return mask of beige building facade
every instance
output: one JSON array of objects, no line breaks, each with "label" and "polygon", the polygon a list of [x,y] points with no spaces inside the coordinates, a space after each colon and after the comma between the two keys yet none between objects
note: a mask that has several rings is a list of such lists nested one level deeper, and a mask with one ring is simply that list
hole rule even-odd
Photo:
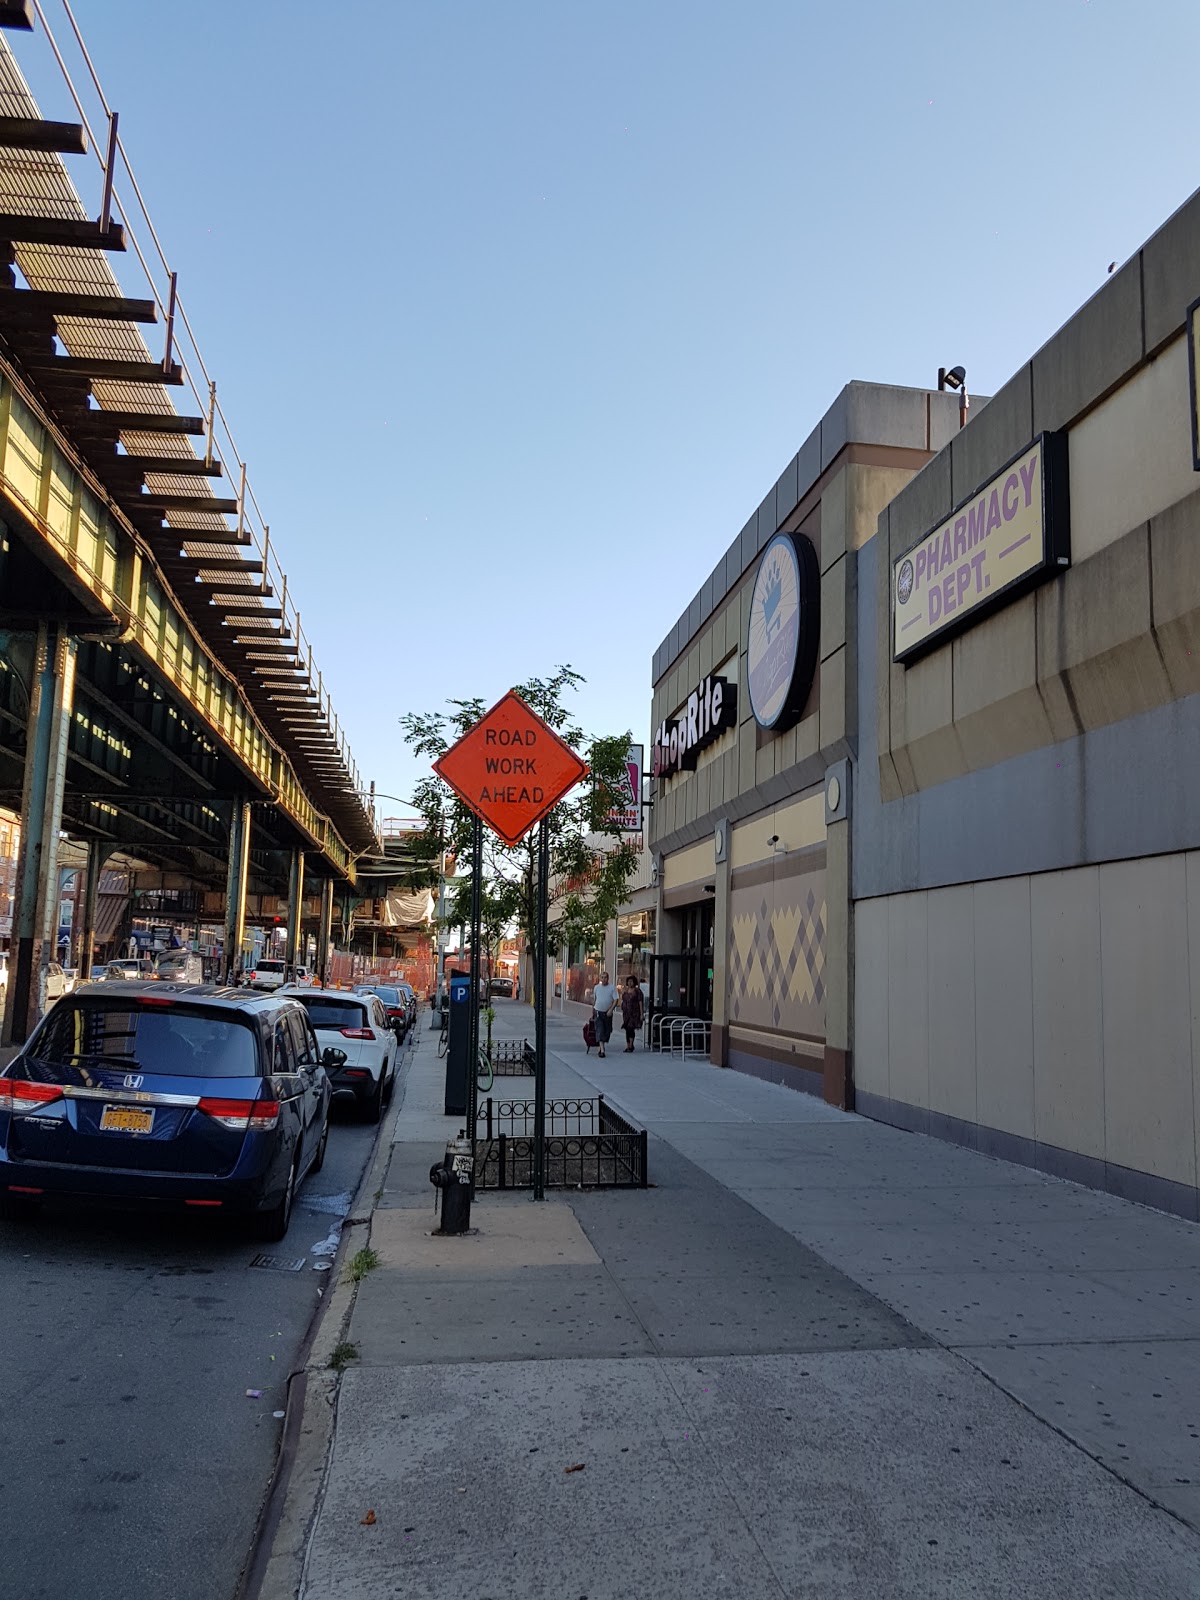
[{"label": "beige building facade", "polygon": [[[672,1011],[711,1019],[712,1060],[850,1103],[852,999],[849,814],[843,793],[829,805],[830,778],[848,787],[858,711],[856,557],[889,501],[949,440],[959,425],[959,400],[951,394],[854,382],[846,386],[761,502],[655,654],[652,726],[660,770],[653,771],[650,832],[659,895],[656,950],[651,986],[652,1012]],[[688,750],[672,755],[671,730],[681,728]],[[767,673],[757,713],[752,675]],[[772,654],[783,649],[785,671],[772,671]]]},{"label": "beige building facade", "polygon": [[[817,430],[804,470],[794,461],[654,658],[654,727],[668,729],[666,771],[656,783],[652,839],[660,870],[659,966],[678,1006],[701,1010],[710,984],[713,1061],[776,1077],[872,1115],[1195,1217],[1200,1213],[1200,455],[1195,399],[1200,289],[1200,195],[1189,200],[959,431],[955,397],[851,384]],[[809,698],[793,727],[777,734],[754,718],[746,688],[757,563],[774,532],[796,528],[810,535],[820,566],[818,659]],[[714,673],[736,687],[736,722],[690,736],[688,696]],[[926,440],[910,435],[924,407]]]}]

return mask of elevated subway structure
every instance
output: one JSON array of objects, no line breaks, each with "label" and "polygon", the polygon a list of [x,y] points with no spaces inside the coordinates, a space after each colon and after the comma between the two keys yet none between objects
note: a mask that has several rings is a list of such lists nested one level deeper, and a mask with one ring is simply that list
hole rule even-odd
[{"label": "elevated subway structure", "polygon": [[[59,56],[80,120],[68,123],[45,120],[0,32],[0,803],[20,811],[22,821],[3,1040],[23,1040],[41,1010],[46,967],[55,950],[57,841],[62,832],[88,846],[86,930],[103,862],[119,850],[225,897],[224,973],[231,974],[240,953],[248,895],[287,895],[289,952],[294,960],[306,890],[319,889],[318,947],[327,953],[335,885],[353,886],[357,856],[379,851],[374,819],[277,558],[183,310],[174,273],[151,271],[118,175],[122,160],[140,206],[140,195],[99,84],[101,148],[94,210],[85,205],[64,160],[96,149],[92,123]],[[126,297],[107,259],[133,248],[147,279],[149,298]],[[0,5],[0,29],[28,29],[36,6]],[[141,330],[159,324],[162,354],[152,355]],[[187,385],[195,414],[177,410],[170,395]],[[140,219],[162,255],[145,207]]]}]

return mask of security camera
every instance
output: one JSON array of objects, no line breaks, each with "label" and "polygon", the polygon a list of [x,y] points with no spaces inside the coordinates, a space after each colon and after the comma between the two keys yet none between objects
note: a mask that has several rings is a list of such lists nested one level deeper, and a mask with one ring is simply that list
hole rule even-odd
[{"label": "security camera", "polygon": [[779,837],[777,834],[773,834],[766,840],[769,847],[774,848],[779,842]]}]

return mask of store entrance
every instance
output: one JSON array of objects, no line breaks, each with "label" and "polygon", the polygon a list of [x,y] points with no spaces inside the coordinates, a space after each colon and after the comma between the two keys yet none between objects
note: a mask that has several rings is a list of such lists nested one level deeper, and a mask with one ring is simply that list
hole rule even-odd
[{"label": "store entrance", "polygon": [[681,908],[678,914],[682,922],[682,949],[677,953],[655,954],[650,961],[650,997],[648,1011],[652,1041],[658,1037],[653,1023],[656,1016],[667,1015],[695,1017],[711,1022],[713,1012],[715,911],[712,899]]}]

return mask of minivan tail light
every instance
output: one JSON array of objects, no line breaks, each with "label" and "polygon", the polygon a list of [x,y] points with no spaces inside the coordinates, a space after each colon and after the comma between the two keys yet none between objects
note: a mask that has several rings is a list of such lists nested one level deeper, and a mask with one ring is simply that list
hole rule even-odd
[{"label": "minivan tail light", "polygon": [[18,1114],[55,1102],[63,1097],[63,1091],[61,1086],[22,1079],[0,1079],[0,1110]]},{"label": "minivan tail light", "polygon": [[277,1126],[279,1117],[280,1104],[278,1100],[260,1099],[256,1101],[207,1097],[202,1097],[199,1102],[200,1110],[231,1131],[267,1131]]},{"label": "minivan tail light", "polygon": [[367,1027],[365,1028],[344,1028],[340,1030],[343,1036],[351,1039],[368,1040],[374,1041],[376,1037],[373,1029]]}]

